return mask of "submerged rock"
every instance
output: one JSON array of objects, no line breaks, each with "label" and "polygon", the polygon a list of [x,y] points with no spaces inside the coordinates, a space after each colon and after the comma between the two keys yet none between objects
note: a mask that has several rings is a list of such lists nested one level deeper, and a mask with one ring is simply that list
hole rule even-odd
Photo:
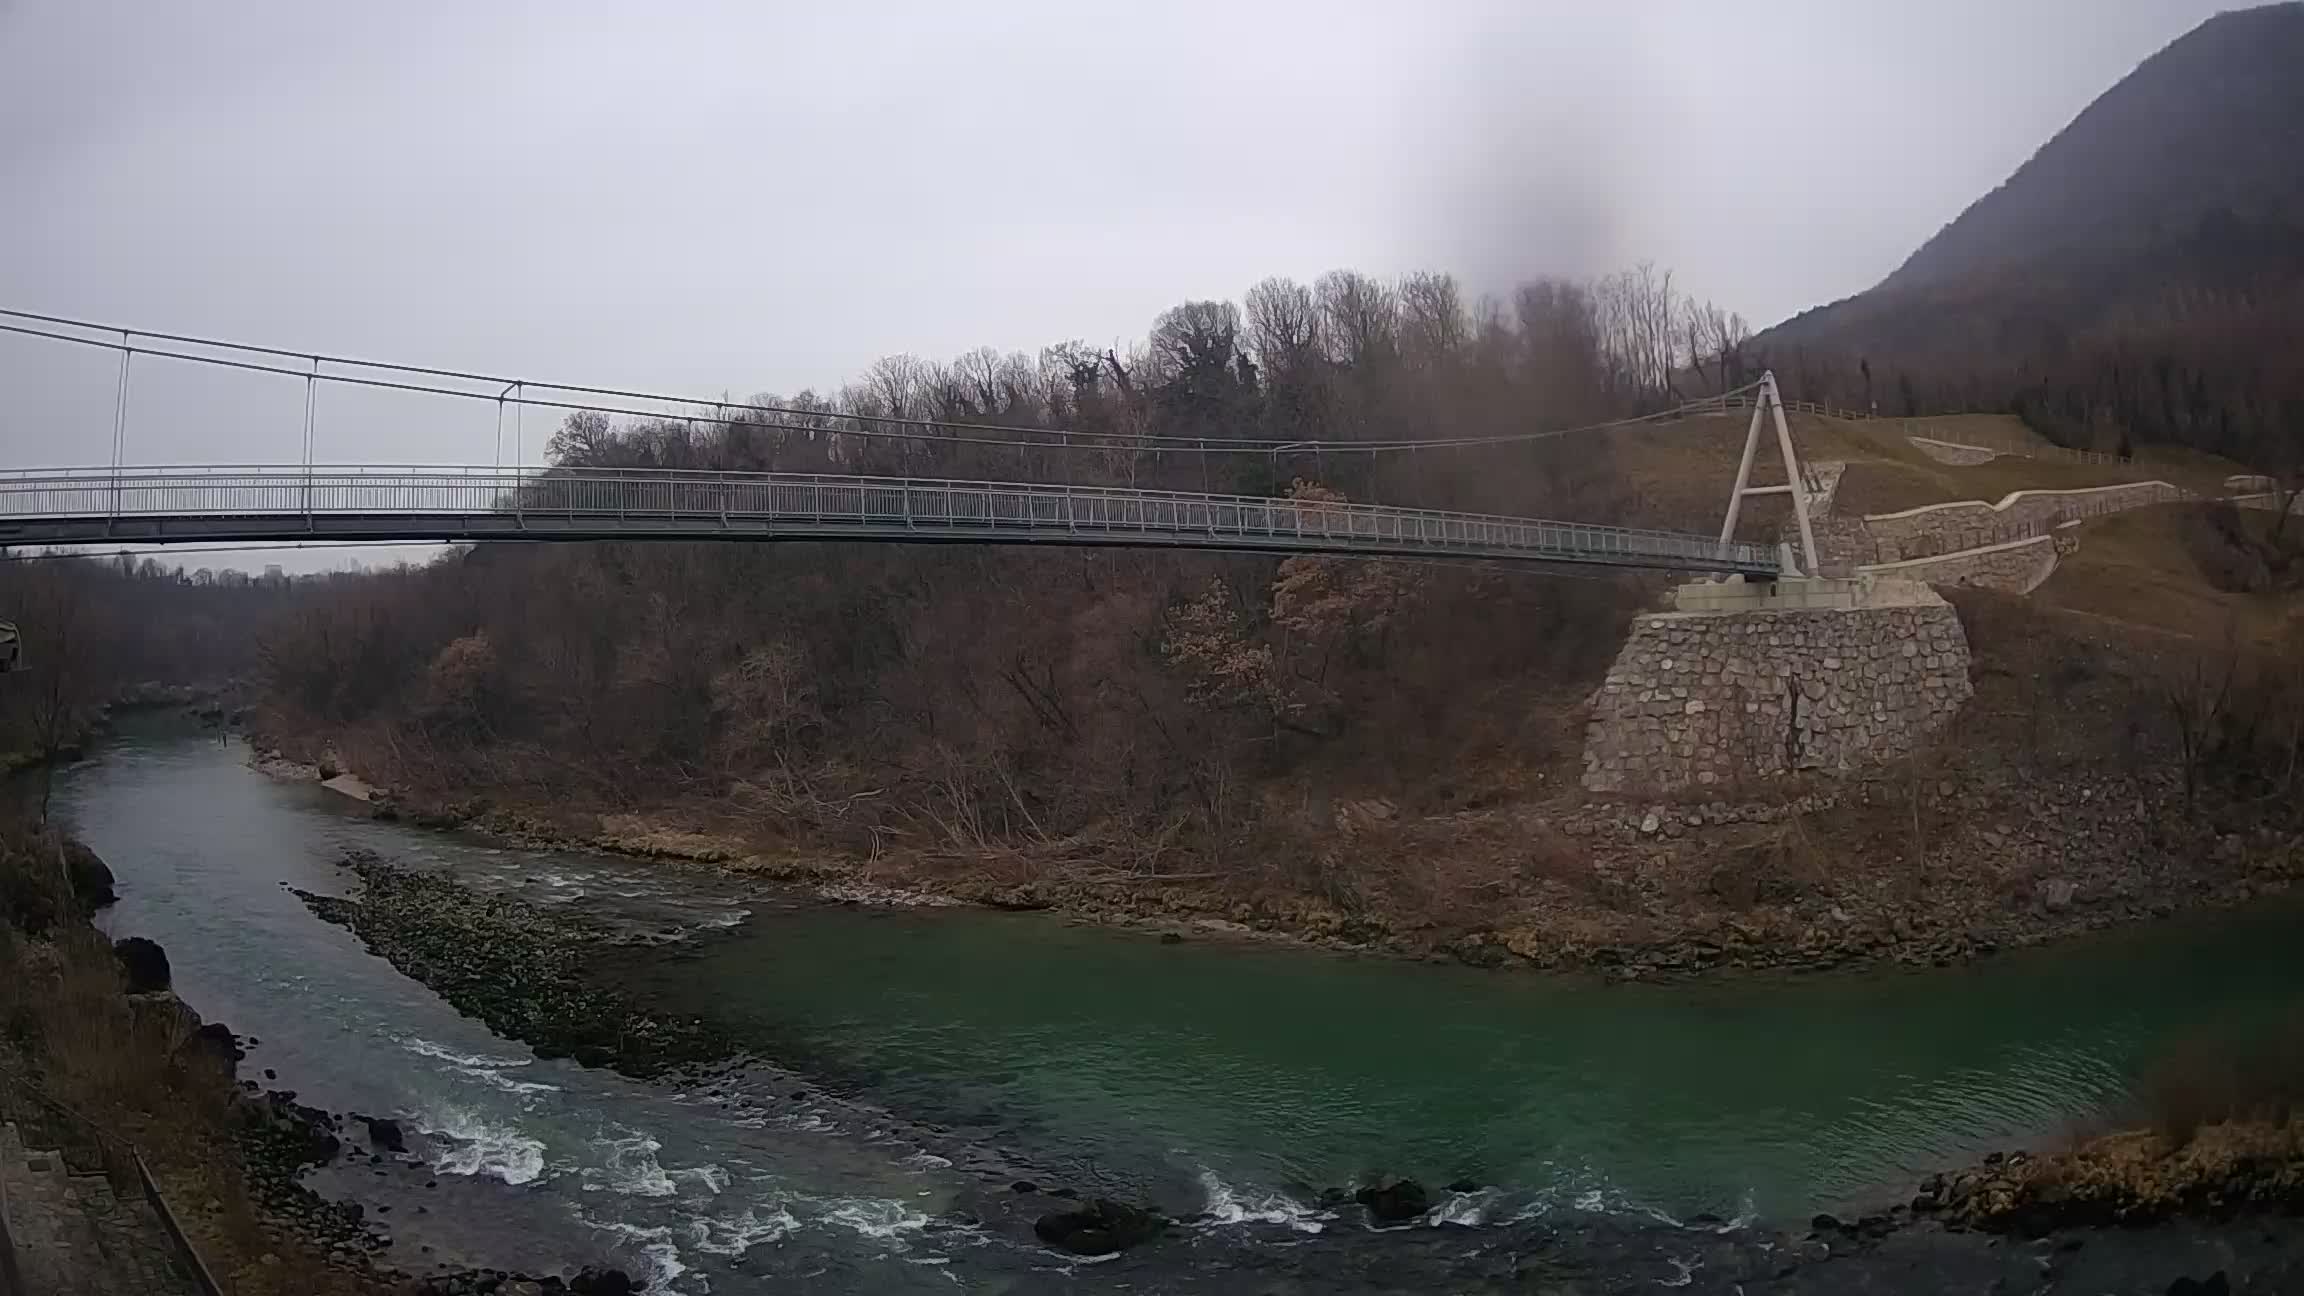
[{"label": "submerged rock", "polygon": [[1412,1179],[1402,1179],[1387,1185],[1382,1184],[1360,1188],[1354,1195],[1354,1200],[1366,1207],[1373,1222],[1384,1224],[1404,1223],[1420,1218],[1431,1209],[1430,1195],[1421,1183]]},{"label": "submerged rock", "polygon": [[1166,1223],[1158,1214],[1104,1198],[1095,1198],[1080,1210],[1058,1212],[1040,1217],[1034,1224],[1034,1233],[1046,1244],[1079,1255],[1104,1255],[1127,1249],[1153,1237]]}]

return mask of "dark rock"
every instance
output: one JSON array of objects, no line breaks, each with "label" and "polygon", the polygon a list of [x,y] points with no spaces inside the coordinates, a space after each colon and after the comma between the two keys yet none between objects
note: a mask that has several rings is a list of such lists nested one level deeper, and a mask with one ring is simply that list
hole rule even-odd
[{"label": "dark rock", "polygon": [[1082,1209],[1042,1215],[1034,1224],[1035,1234],[1046,1244],[1075,1254],[1090,1255],[1110,1254],[1137,1245],[1158,1233],[1166,1221],[1155,1213],[1099,1197]]},{"label": "dark rock", "polygon": [[1429,1193],[1417,1180],[1403,1179],[1390,1184],[1363,1187],[1354,1194],[1354,1200],[1366,1207],[1372,1220],[1377,1223],[1402,1223],[1418,1219],[1431,1209]]},{"label": "dark rock", "polygon": [[1509,952],[1502,946],[1484,941],[1472,941],[1468,940],[1451,945],[1449,952],[1460,962],[1468,966],[1486,969],[1502,968],[1509,960]]},{"label": "dark rock", "polygon": [[1011,1184],[1011,1190],[1018,1194],[1032,1194],[1038,1191],[1037,1185],[1030,1181],[1020,1180]]},{"label": "dark rock", "polygon": [[1812,1230],[1820,1233],[1827,1232],[1842,1231],[1846,1226],[1834,1215],[1827,1213],[1819,1213],[1812,1218],[1811,1223]]},{"label": "dark rock", "polygon": [[406,1150],[404,1131],[397,1120],[368,1117],[363,1119],[372,1146],[394,1152],[402,1152]]},{"label": "dark rock", "polygon": [[569,1282],[567,1289],[576,1296],[627,1296],[636,1290],[629,1276],[619,1269],[609,1268],[602,1269],[589,1266],[579,1271]]},{"label": "dark rock", "polygon": [[1446,1192],[1461,1194],[1467,1194],[1479,1191],[1482,1186],[1476,1181],[1466,1178],[1459,1178],[1444,1186]]},{"label": "dark rock", "polygon": [[67,838],[62,843],[62,853],[67,876],[74,896],[83,908],[90,912],[116,903],[115,879],[108,867],[94,851],[78,840]]},{"label": "dark rock", "polygon": [[185,1045],[187,1051],[211,1058],[229,1072],[245,1055],[231,1031],[221,1023],[211,1022],[199,1026]]},{"label": "dark rock", "polygon": [[1159,938],[1159,942],[1164,945],[1175,945],[1183,943],[1185,938],[1180,934],[1175,932],[1164,932]]},{"label": "dark rock", "polygon": [[172,978],[165,951],[156,943],[143,937],[129,937],[115,943],[114,948],[126,975],[130,993],[146,993],[170,990]]}]

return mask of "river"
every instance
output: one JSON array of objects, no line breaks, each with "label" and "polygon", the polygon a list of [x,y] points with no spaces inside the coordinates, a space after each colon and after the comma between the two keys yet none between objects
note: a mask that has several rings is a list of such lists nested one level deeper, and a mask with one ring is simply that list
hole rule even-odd
[{"label": "river", "polygon": [[[2304,912],[2286,905],[2164,923],[1952,968],[1644,986],[1358,958],[1221,939],[1171,943],[1030,914],[833,906],[683,868],[568,852],[518,851],[371,819],[349,798],[256,774],[242,745],[160,726],[123,734],[58,781],[63,814],[119,875],[109,930],[159,940],[190,1003],[257,1041],[242,1069],[319,1106],[406,1118],[426,1164],[411,1170],[356,1162],[316,1173],[314,1185],[389,1217],[402,1266],[488,1264],[546,1270],[606,1254],[678,1292],[965,1290],[1223,1290],[1222,1274],[1252,1272],[1261,1291],[1420,1264],[1445,1235],[1642,1227],[1707,1214],[1788,1221],[1905,1196],[1917,1176],[2100,1114],[2156,1046],[2203,1025],[2240,1025],[2284,1011],[2304,984]],[[548,1060],[491,1033],[312,913],[285,888],[345,894],[352,880],[333,863],[355,846],[549,904],[575,905],[664,943],[604,956],[635,994],[727,1023],[782,1064],[689,1091]],[[1206,1215],[1173,1240],[1102,1266],[1068,1260],[976,1220],[1012,1208],[1011,1177],[1033,1177]],[[1430,1227],[1383,1233],[1312,1204],[1317,1190],[1378,1173],[1487,1185],[1445,1198]]]}]

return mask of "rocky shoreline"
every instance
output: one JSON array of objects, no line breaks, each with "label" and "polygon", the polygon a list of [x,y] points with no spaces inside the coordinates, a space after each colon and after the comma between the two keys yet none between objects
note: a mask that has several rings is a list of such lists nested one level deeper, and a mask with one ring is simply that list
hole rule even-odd
[{"label": "rocky shoreline", "polygon": [[[246,1049],[258,1043],[202,1016],[174,991],[166,952],[149,938],[127,937],[112,944],[127,1019],[140,1052],[136,1065],[192,1093],[214,1093],[200,1127],[165,1131],[168,1138],[216,1142],[202,1159],[234,1167],[223,1179],[244,1195],[264,1243],[260,1254],[209,1253],[203,1259],[229,1273],[234,1261],[293,1275],[280,1252],[296,1253],[339,1275],[346,1289],[402,1296],[624,1296],[642,1287],[617,1269],[590,1265],[561,1276],[482,1268],[414,1275],[390,1263],[394,1238],[356,1202],[328,1200],[301,1181],[305,1173],[350,1158],[424,1175],[430,1167],[408,1155],[396,1122],[304,1106],[293,1091],[268,1089],[237,1074]],[[38,1126],[41,1136],[69,1149],[112,1135],[50,1095],[6,1115]],[[114,901],[112,872],[86,845],[67,838],[62,845],[84,920]],[[0,1082],[15,1076],[43,1095],[38,1036],[0,1042]],[[172,1205],[196,1232],[213,1225],[225,1206],[216,1197],[194,1206],[195,1193],[181,1196]],[[33,977],[63,975],[62,959],[54,947],[32,958]],[[26,1048],[21,1061],[11,1059],[10,1043]],[[205,1191],[223,1194],[219,1180],[209,1179]],[[0,1100],[9,1097],[9,1085],[0,1083]]]},{"label": "rocky shoreline", "polygon": [[2151,1226],[2178,1218],[2227,1218],[2246,1213],[2304,1216],[2304,1116],[2275,1119],[2245,1119],[2205,1125],[2180,1142],[2153,1130],[2128,1130],[2102,1136],[2055,1154],[2008,1153],[1991,1156],[1978,1166],[1928,1178],[1912,1204],[1915,1213],[1933,1214],[1957,1226],[2013,1235],[2036,1235],[2059,1229]]},{"label": "rocky shoreline", "polygon": [[395,866],[368,852],[353,852],[341,862],[363,882],[358,901],[295,891],[319,918],[354,930],[369,949],[503,1036],[526,1041],[542,1058],[567,1057],[587,1066],[609,1066],[641,1079],[728,1060],[734,1045],[698,1019],[645,1013],[586,974],[586,964],[599,947],[621,943],[624,938],[582,918],[550,913],[508,897],[481,895],[445,876]]},{"label": "rocky shoreline", "polygon": [[370,1277],[394,1296],[624,1296],[646,1286],[613,1266],[586,1265],[565,1276],[486,1267],[414,1275],[384,1262],[395,1241],[382,1220],[371,1218],[358,1203],[328,1200],[300,1181],[305,1172],[343,1160],[425,1177],[427,1188],[437,1186],[429,1165],[408,1153],[398,1121],[347,1112],[333,1113],[297,1103],[294,1091],[263,1091],[252,1081],[244,1081],[237,1136],[254,1204],[264,1213],[266,1235],[277,1240],[293,1235],[324,1257],[327,1264],[357,1277]]},{"label": "rocky shoreline", "polygon": [[[1933,1282],[2046,1281],[2062,1275],[2098,1275],[2104,1290],[2158,1293],[2179,1280],[2206,1284],[2221,1272],[2236,1291],[2284,1289],[2264,1284],[2304,1277],[2304,1195],[2268,1192],[2179,1194],[2149,1220],[2155,1229],[2122,1228],[2111,1246],[2107,1227],[2148,1222],[2141,1214],[2085,1210],[2051,1212],[2005,1204],[2024,1167],[2048,1162],[2014,1154],[1926,1182],[1912,1201],[1851,1220],[1819,1215],[1803,1233],[1745,1227],[1706,1217],[1674,1224],[1629,1225],[1595,1217],[1579,1230],[1514,1223],[1465,1236],[1526,1239],[1540,1232],[1554,1252],[1603,1271],[1663,1248],[1704,1269],[1695,1291],[1766,1290],[1791,1292],[1934,1291]],[[564,969],[601,936],[588,925],[368,856],[346,861],[364,885],[358,902],[307,896],[317,912],[345,923],[414,976],[446,975],[439,987],[545,1039],[590,1039],[622,1010],[583,1003],[571,1023],[553,1020],[580,1000],[546,992],[530,1004],[506,1004],[501,993],[472,1002],[481,964],[449,951],[485,942],[517,962]],[[1162,1266],[1205,1249],[1204,1216],[1174,1215],[1023,1179],[1002,1183],[1019,1163],[971,1161],[987,1188],[952,1209],[956,1223],[994,1226],[1058,1250],[1093,1256],[1142,1251]],[[1424,1233],[1449,1231],[1450,1205],[1478,1196],[1479,1185],[1462,1181],[1434,1191],[1410,1180],[1317,1193],[1312,1204],[1329,1218],[1359,1222],[1416,1250]],[[682,1061],[697,1068],[734,1060],[733,1044],[703,1023],[687,1023],[672,1035],[686,1043]],[[639,1055],[639,1074],[653,1074],[668,1055],[654,1044]],[[2266,1182],[2294,1185],[2300,1161]],[[594,1064],[616,1066],[620,1059],[595,1053]]]},{"label": "rocky shoreline", "polygon": [[[434,803],[363,783],[371,815],[434,830],[461,830],[519,848],[583,850],[704,867],[729,875],[809,887],[826,900],[887,905],[959,904],[1049,912],[1069,920],[1205,938],[1254,940],[1484,967],[1587,973],[1615,980],[1669,981],[1748,972],[1806,973],[1867,966],[1946,966],[2092,932],[2288,894],[2304,879],[2304,834],[2240,825],[2173,831],[2162,813],[2177,794],[2160,779],[2107,775],[2062,786],[2028,788],[2021,797],[1940,782],[1931,792],[1964,820],[1929,885],[1803,886],[1775,896],[1749,835],[1786,833],[1814,816],[1874,814],[1906,791],[1858,784],[1809,793],[1782,803],[1578,804],[1527,827],[1578,843],[1596,887],[1638,910],[1597,919],[1577,903],[1563,903],[1558,921],[1443,930],[1315,903],[1243,896],[1201,881],[1081,879],[1059,870],[1029,881],[881,863],[870,870],[836,852],[761,852],[734,836],[627,816],[613,823],[502,806],[484,797]],[[274,756],[259,757],[258,768],[276,777],[309,779],[343,771]],[[1700,878],[1693,899],[1635,899],[1672,871]]]}]

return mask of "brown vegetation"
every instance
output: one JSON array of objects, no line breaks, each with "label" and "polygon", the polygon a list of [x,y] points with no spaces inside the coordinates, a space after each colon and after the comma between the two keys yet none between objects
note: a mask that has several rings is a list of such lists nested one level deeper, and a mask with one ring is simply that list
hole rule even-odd
[{"label": "brown vegetation", "polygon": [[[229,1069],[193,1030],[198,1023],[171,994],[130,996],[111,942],[84,920],[85,902],[72,892],[61,839],[13,820],[0,824],[0,1071],[31,1079],[52,1095],[68,1095],[74,1116],[141,1152],[204,1260],[241,1296],[325,1296],[373,1292],[379,1285],[327,1265],[325,1254],[294,1237],[269,1229],[254,1207],[236,1133],[241,1124],[239,1094]],[[0,1105],[11,1099],[6,1076],[0,1074]]]},{"label": "brown vegetation", "polygon": [[2034,1234],[2069,1225],[2143,1225],[2180,1214],[2224,1215],[2242,1208],[2291,1212],[2304,1206],[2304,1015],[2241,1035],[2226,1031],[2200,1035],[2170,1049],[2134,1087],[2135,1113],[2144,1127],[2075,1139],[2070,1146],[2046,1155],[1994,1157],[1981,1167],[1930,1180],[1925,1198],[1963,1223],[1993,1230]]},{"label": "brown vegetation", "polygon": [[[1141,879],[1218,874],[1252,889],[1338,891],[1316,862],[1343,803],[1377,800],[1411,815],[1510,782],[1573,749],[1561,725],[1648,587],[1641,580],[1328,559],[949,548],[610,544],[545,550],[486,545],[433,566],[320,588],[264,636],[263,667],[274,734],[335,742],[354,769],[424,799],[626,811],[685,805],[751,843],[937,860],[950,872],[1022,879],[1071,868]],[[1390,285],[1341,271],[1310,286],[1268,279],[1234,305],[1196,301],[1164,313],[1132,354],[1062,345],[1033,358],[974,352],[946,366],[889,358],[829,401],[807,393],[780,403],[823,413],[814,423],[567,420],[552,449],[564,465],[776,469],[1104,482],[1401,501],[1624,521],[1631,506],[1604,437],[1427,452],[1202,455],[1147,436],[1394,442],[1540,431],[1667,405],[1692,383],[1691,346],[1709,386],[1738,380],[1738,322],[1676,297],[1668,276],[1645,268],[1592,285],[1534,284],[1506,305],[1467,303],[1446,276],[1416,275]],[[923,417],[935,426],[912,440],[860,436],[853,416]],[[965,434],[973,423],[1067,430],[1018,445],[979,445]]]}]

